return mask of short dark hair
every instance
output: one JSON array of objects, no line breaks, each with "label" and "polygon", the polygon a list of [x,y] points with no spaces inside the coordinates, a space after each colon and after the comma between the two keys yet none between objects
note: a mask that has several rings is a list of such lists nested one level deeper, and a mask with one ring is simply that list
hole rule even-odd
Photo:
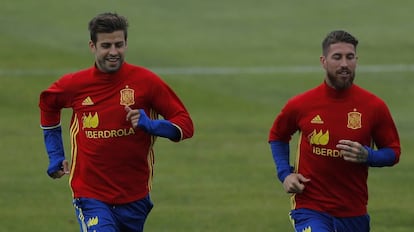
[{"label": "short dark hair", "polygon": [[106,13],[102,13],[94,17],[89,23],[88,28],[90,32],[90,38],[95,45],[97,41],[97,34],[100,33],[111,33],[115,31],[121,30],[124,31],[125,41],[127,40],[127,34],[128,22],[126,18],[115,13],[111,13],[107,12]]},{"label": "short dark hair", "polygon": [[347,32],[343,30],[336,30],[329,33],[328,34],[325,38],[322,43],[322,47],[323,55],[327,55],[329,47],[332,44],[338,43],[340,42],[349,43],[353,45],[354,45],[355,50],[356,50],[358,43],[358,41],[354,36]]}]

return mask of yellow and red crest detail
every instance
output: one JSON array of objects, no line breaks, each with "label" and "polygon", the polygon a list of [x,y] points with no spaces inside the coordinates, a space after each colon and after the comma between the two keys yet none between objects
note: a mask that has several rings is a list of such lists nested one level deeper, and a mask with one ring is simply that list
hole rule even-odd
[{"label": "yellow and red crest detail", "polygon": [[328,130],[324,133],[321,129],[318,133],[315,129],[308,137],[310,144],[317,145],[327,145],[329,141],[329,130]]},{"label": "yellow and red crest detail", "polygon": [[348,122],[347,127],[351,129],[358,129],[362,127],[362,114],[356,111],[356,109],[353,110],[355,111],[348,113]]},{"label": "yellow and red crest detail", "polygon": [[310,226],[309,226],[305,228],[301,231],[304,232],[311,232],[312,230]]},{"label": "yellow and red crest detail", "polygon": [[135,104],[134,97],[134,90],[128,87],[128,84],[124,89],[120,90],[120,105],[129,106]]},{"label": "yellow and red crest detail", "polygon": [[82,116],[82,121],[83,125],[82,129],[88,128],[97,128],[99,124],[99,117],[97,112],[96,112],[92,115],[90,112],[87,116],[84,112],[83,118]]}]

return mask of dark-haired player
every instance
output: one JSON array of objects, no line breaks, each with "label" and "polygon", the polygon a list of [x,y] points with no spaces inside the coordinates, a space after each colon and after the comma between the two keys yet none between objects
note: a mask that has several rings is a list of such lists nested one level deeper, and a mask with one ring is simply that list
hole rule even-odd
[{"label": "dark-haired player", "polygon": [[[154,73],[144,68],[130,64],[124,61],[127,44],[127,20],[122,16],[112,13],[104,13],[96,16],[89,23],[90,38],[89,45],[90,49],[95,56],[95,62],[92,67],[77,72],[66,74],[41,93],[39,105],[41,112],[41,123],[44,133],[44,139],[50,163],[47,172],[52,178],[59,178],[66,174],[70,174],[70,185],[72,189],[76,213],[82,231],[100,231],[111,232],[142,231],[147,216],[153,206],[149,195],[153,173],[154,156],[153,147],[156,137],[164,137],[176,142],[193,136],[193,123],[184,105],[170,87]],[[73,112],[70,128],[71,150],[71,164],[70,169],[65,157],[62,141],[60,121],[61,108],[72,108]]]},{"label": "dark-haired player", "polygon": [[[339,30],[330,32],[323,41],[322,45],[323,53],[319,60],[326,72],[324,82],[320,85],[290,99],[276,118],[270,131],[269,140],[279,179],[283,184],[285,191],[292,194],[292,204],[293,208],[290,214],[296,232],[366,232],[370,230],[370,219],[367,212],[368,192],[367,187],[368,167],[392,166],[399,161],[400,153],[400,143],[397,130],[388,108],[380,98],[353,83],[357,61],[356,51],[358,40],[346,31]],[[293,168],[289,162],[289,143],[294,132],[300,132],[296,162]]]}]

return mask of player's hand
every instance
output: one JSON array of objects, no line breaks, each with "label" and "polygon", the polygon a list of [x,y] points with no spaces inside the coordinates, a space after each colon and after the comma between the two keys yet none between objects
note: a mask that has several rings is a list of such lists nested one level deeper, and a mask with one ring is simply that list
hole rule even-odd
[{"label": "player's hand", "polygon": [[127,113],[126,118],[127,121],[130,121],[134,129],[135,128],[136,128],[138,124],[138,121],[140,117],[140,113],[138,109],[136,110],[131,109],[129,106],[126,106],[125,109]]},{"label": "player's hand", "polygon": [[366,163],[368,158],[368,152],[360,143],[349,140],[340,140],[336,147],[341,150],[340,151],[344,159],[344,160],[357,163]]},{"label": "player's hand", "polygon": [[286,177],[283,183],[284,190],[288,193],[301,193],[304,191],[305,187],[305,183],[310,182],[310,179],[306,178],[302,175],[297,173],[292,173]]},{"label": "player's hand", "polygon": [[62,163],[62,169],[55,172],[50,175],[53,179],[61,178],[61,177],[65,175],[69,175],[70,171],[69,170],[69,164],[67,160],[64,160]]}]

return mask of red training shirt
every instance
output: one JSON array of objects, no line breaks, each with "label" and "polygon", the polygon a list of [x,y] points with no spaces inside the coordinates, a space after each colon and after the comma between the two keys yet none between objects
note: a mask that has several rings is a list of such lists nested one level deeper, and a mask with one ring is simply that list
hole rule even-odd
[{"label": "red training shirt", "polygon": [[40,94],[41,123],[43,127],[58,125],[60,121],[60,113],[62,108],[72,108],[73,112],[70,127],[71,147],[71,164],[70,184],[75,198],[84,197],[97,199],[110,204],[121,204],[136,201],[146,196],[150,192],[154,160],[153,145],[156,138],[139,129],[134,129],[129,121],[126,121],[126,112],[124,107],[128,106],[134,109],[144,109],[147,115],[152,119],[156,119],[160,115],[175,125],[181,132],[181,140],[193,136],[193,124],[188,112],[176,94],[155,74],[146,69],[123,62],[121,69],[114,73],[104,73],[95,67],[65,75]]},{"label": "red training shirt", "polygon": [[356,141],[363,145],[380,148],[392,148],[396,155],[395,163],[399,161],[400,151],[400,144],[397,130],[386,104],[376,96],[355,85],[343,91],[337,91],[324,83],[317,87],[290,99],[275,120],[270,131],[269,141],[282,141],[288,143],[296,131],[300,132],[295,168],[295,171],[312,180],[306,184],[304,192],[300,194],[294,194],[292,198],[293,208],[304,208],[326,212],[337,217],[345,217],[360,216],[367,213],[368,192],[367,187],[368,168],[367,164],[356,163],[345,161],[336,146],[341,139]]}]

